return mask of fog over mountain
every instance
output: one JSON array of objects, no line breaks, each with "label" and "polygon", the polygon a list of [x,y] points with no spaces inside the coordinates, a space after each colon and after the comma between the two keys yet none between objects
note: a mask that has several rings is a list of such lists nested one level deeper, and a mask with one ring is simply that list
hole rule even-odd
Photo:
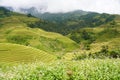
[{"label": "fog over mountain", "polygon": [[75,10],[79,10],[92,11],[102,13],[120,14],[120,0],[33,0],[35,1],[27,0],[0,0],[0,6],[1,6],[13,7],[15,9],[13,10],[19,11],[21,7],[23,9],[28,9],[32,7],[35,7],[38,11],[47,12],[55,13],[60,12],[67,12]]}]

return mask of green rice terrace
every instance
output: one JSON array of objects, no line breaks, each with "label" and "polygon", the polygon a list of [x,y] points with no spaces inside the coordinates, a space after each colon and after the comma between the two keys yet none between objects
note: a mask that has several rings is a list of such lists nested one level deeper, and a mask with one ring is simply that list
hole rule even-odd
[{"label": "green rice terrace", "polygon": [[[33,16],[30,14],[22,14],[10,11],[4,7],[0,7],[0,80],[120,80],[120,16],[118,15],[103,14],[88,12],[83,12],[81,16],[78,12],[63,14],[65,16],[60,19],[58,19],[62,17],[60,14],[55,14],[60,16],[55,18],[45,17],[44,21],[40,16],[38,18]],[[53,15],[51,14],[47,14],[47,16]],[[44,17],[44,13],[42,17],[43,19]],[[79,16],[75,16],[79,14]],[[70,16],[66,16],[67,15],[71,15]]]}]

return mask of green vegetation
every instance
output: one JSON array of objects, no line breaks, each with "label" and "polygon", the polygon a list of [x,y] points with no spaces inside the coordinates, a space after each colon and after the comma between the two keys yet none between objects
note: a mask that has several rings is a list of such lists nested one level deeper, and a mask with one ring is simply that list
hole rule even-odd
[{"label": "green vegetation", "polygon": [[90,44],[91,43],[94,41],[95,41],[96,37],[96,34],[95,33],[91,31],[86,29],[87,30],[83,29],[80,29],[82,30],[75,31],[68,35],[68,37],[69,37],[73,40],[78,43],[84,42],[85,40],[85,42]]},{"label": "green vegetation", "polygon": [[76,53],[74,54],[74,58],[71,59],[76,60],[82,60],[87,58],[88,59],[92,59],[90,58],[95,59],[102,59],[111,58],[109,59],[116,58],[120,58],[120,50],[119,49],[117,50],[108,50],[108,46],[102,46],[102,49],[100,51],[92,53],[91,52],[89,53],[81,53],[83,54]]},{"label": "green vegetation", "polygon": [[79,44],[81,44],[81,49],[84,50],[88,50],[93,49],[95,51],[97,50],[92,48],[94,48],[99,47],[99,49],[100,50],[102,46],[106,45],[110,48],[108,49],[113,49],[114,47],[114,50],[116,46],[116,49],[120,47],[115,45],[120,45],[118,40],[116,39],[120,39],[120,33],[119,29],[113,28],[99,26],[102,28],[85,28],[78,30],[74,31],[67,36]]},{"label": "green vegetation", "polygon": [[[20,44],[22,45],[34,47],[38,49],[43,50],[50,53],[62,52],[63,51],[63,52],[70,51],[71,51],[78,47],[78,45],[73,41],[68,38],[63,36],[59,34],[47,32],[44,31],[39,29],[33,29],[25,27],[22,27],[18,28],[20,27],[13,29],[15,28],[11,29],[11,26],[10,29],[8,28],[4,31],[1,29],[3,32],[2,34],[1,32],[1,36],[4,35],[6,35],[1,39],[3,39],[5,40],[0,42],[6,42]],[[64,49],[64,51],[62,50]]]},{"label": "green vegetation", "polygon": [[119,65],[120,67],[120,59],[107,59],[103,60],[97,59],[87,59],[83,61],[76,61],[78,62],[73,61],[67,62],[63,61],[59,61],[49,64],[38,63],[28,64],[22,64],[14,66],[7,67],[4,65],[5,66],[1,66],[0,73],[0,79],[4,80],[8,79],[6,80],[49,80],[47,79],[52,80],[119,80],[120,78],[119,74],[120,70]]},{"label": "green vegetation", "polygon": [[3,42],[19,44],[27,46],[30,46],[44,51],[52,54],[55,53],[59,53],[57,54],[68,52],[73,50],[79,47],[75,42],[68,38],[59,34],[50,32],[47,32],[37,28],[29,28],[28,24],[37,22],[38,20],[40,25],[45,24],[48,26],[50,26],[50,25],[45,23],[45,21],[38,19],[34,17],[32,17],[28,14],[29,15],[24,15],[16,13],[12,13],[11,11],[12,15],[11,16],[2,18],[0,20],[2,21],[0,22],[2,25],[0,29],[0,42],[3,43]]},{"label": "green vegetation", "polygon": [[[56,32],[61,34],[66,35],[72,32],[73,31],[78,30],[82,28],[89,27],[94,28],[92,27],[97,27],[104,24],[110,23],[112,20],[113,22],[116,17],[115,15],[111,15],[103,13],[104,14],[100,14],[91,12],[77,11],[72,11],[74,12],[66,13],[59,13],[53,14],[55,13],[51,14],[53,13],[46,13],[38,15],[39,14],[32,14],[35,15],[37,17],[41,18],[48,21],[49,22],[45,22],[45,23],[50,25],[52,27],[48,27],[50,26],[44,24],[40,24],[39,20],[38,22],[29,24],[29,26],[33,28],[34,27],[42,28],[43,29],[47,31],[49,31]],[[115,24],[113,23],[115,22],[111,23],[111,24]]]},{"label": "green vegetation", "polygon": [[8,63],[12,63],[10,62],[15,63],[21,63],[21,62],[25,63],[39,61],[44,62],[48,62],[52,61],[56,59],[56,57],[45,52],[31,47],[27,47],[22,45],[15,44],[5,43],[0,43],[0,62]]},{"label": "green vegetation", "polygon": [[2,18],[7,17],[11,15],[11,12],[3,7],[0,7],[0,18]]},{"label": "green vegetation", "polygon": [[[51,17],[54,17],[55,14],[51,14],[47,13],[47,17],[44,17],[47,19],[48,16],[48,21],[36,18],[30,14],[25,15],[13,12],[10,11],[2,7],[0,7],[0,80],[120,80],[120,58],[120,16],[118,15],[101,14],[88,12],[83,12],[81,15],[79,11],[65,14],[64,13],[56,14],[55,18],[52,19]],[[53,32],[46,32],[48,31],[53,31]],[[49,15],[54,15],[50,17],[49,16]],[[54,32],[58,32],[59,33],[52,33]],[[67,36],[60,35],[63,34]],[[64,17],[59,17],[62,16]],[[60,33],[62,34],[57,34]]]}]

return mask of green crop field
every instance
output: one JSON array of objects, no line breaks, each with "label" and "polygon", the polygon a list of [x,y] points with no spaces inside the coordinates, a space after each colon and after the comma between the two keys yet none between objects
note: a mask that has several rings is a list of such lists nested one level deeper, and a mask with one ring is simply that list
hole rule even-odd
[{"label": "green crop field", "polygon": [[33,62],[37,61],[48,62],[52,61],[56,59],[55,56],[52,55],[45,52],[41,50],[30,47],[27,47],[22,45],[7,43],[0,43],[0,62],[4,62],[8,63],[12,62],[13,63],[19,63],[23,62],[24,63]]}]

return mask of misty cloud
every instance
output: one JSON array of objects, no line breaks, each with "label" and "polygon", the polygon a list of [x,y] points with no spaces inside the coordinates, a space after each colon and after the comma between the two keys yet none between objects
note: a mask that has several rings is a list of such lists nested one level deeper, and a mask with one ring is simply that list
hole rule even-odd
[{"label": "misty cloud", "polygon": [[17,11],[20,8],[26,8],[35,7],[39,10],[41,7],[45,9],[46,12],[66,12],[81,9],[79,10],[92,11],[103,13],[103,12],[106,13],[120,14],[120,0],[32,0],[34,1],[30,0],[0,0],[0,5],[3,6],[11,6],[15,8]]}]

